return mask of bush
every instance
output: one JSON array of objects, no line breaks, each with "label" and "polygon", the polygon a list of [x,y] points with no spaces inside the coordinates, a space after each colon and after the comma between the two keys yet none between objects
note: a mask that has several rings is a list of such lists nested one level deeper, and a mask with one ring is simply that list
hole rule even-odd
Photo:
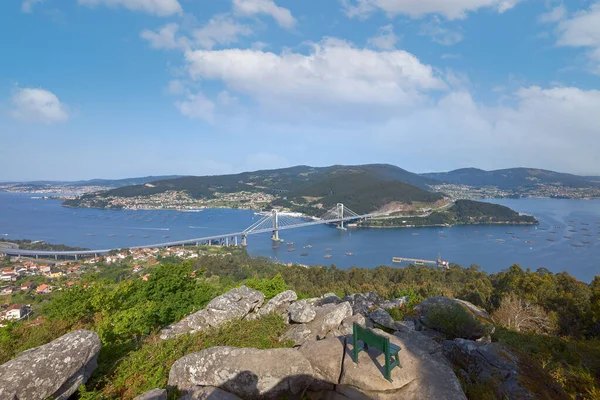
[{"label": "bush", "polygon": [[492,327],[489,328],[463,307],[457,304],[452,304],[442,307],[434,307],[430,310],[428,310],[426,315],[429,326],[445,334],[448,339],[461,338],[469,338],[474,332],[487,331],[487,335],[492,333]]},{"label": "bush", "polygon": [[280,273],[276,275],[271,279],[266,279],[252,278],[245,281],[245,285],[253,289],[261,291],[265,295],[265,299],[268,300],[272,298],[283,291],[288,290],[288,286]]},{"label": "bush", "polygon": [[185,355],[205,349],[217,346],[251,347],[262,349],[282,347],[290,347],[294,344],[290,342],[280,342],[279,337],[285,332],[285,324],[280,315],[271,314],[257,320],[251,321],[246,320],[234,321],[217,328],[213,328],[193,334],[183,335],[177,338],[169,340],[162,340],[156,335],[150,336],[139,349],[132,351],[107,370],[103,365],[107,364],[106,353],[101,353],[99,361],[99,371],[93,375],[84,392],[87,399],[102,398],[110,399],[115,398],[130,399],[148,390],[158,387],[166,387],[169,370],[174,362]]}]

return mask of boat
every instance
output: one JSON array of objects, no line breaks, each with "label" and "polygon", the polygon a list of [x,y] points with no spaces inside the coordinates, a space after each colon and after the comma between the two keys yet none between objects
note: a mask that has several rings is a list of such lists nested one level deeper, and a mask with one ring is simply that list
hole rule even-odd
[{"label": "boat", "polygon": [[291,246],[295,243],[291,242],[287,242],[286,244],[287,246]]},{"label": "boat", "polygon": [[170,236],[163,236],[163,238],[170,238]]},{"label": "boat", "polygon": [[590,244],[590,242],[588,241],[582,241],[583,244]]},{"label": "boat", "polygon": [[562,236],[567,239],[572,239],[572,237],[570,236]]},{"label": "boat", "polygon": [[305,246],[305,248],[311,249],[313,246],[312,245],[309,245]]},{"label": "boat", "polygon": [[93,233],[91,234],[87,234],[87,236],[95,236],[95,234]]},{"label": "boat", "polygon": [[516,235],[511,236],[516,239],[520,239],[520,237]]},{"label": "boat", "polygon": [[557,232],[553,231],[549,231],[550,234],[557,234]]},{"label": "boat", "polygon": [[278,249],[279,247],[280,246],[277,245],[273,246],[273,249]]},{"label": "boat", "polygon": [[148,238],[151,236],[146,235],[144,236],[142,237],[144,238]]},{"label": "boat", "polygon": [[535,242],[531,241],[526,241],[526,243],[531,244],[535,244]]},{"label": "boat", "polygon": [[496,239],[497,242],[505,242],[505,240],[503,239]]},{"label": "boat", "polygon": [[581,228],[582,231],[589,231],[589,229],[587,228]]},{"label": "boat", "polygon": [[128,237],[134,237],[134,234],[129,234]]},{"label": "boat", "polygon": [[300,256],[308,256],[308,253],[304,252],[305,253],[301,253]]},{"label": "boat", "polygon": [[551,242],[555,242],[555,240],[550,238],[549,238],[545,240],[547,240],[547,241]]},{"label": "boat", "polygon": [[327,248],[323,250],[327,251],[331,251],[333,249],[329,248]]},{"label": "boat", "polygon": [[116,234],[110,234],[107,236],[112,237],[116,236]]},{"label": "boat", "polygon": [[589,234],[584,234],[584,236],[592,237],[594,235],[587,233]]},{"label": "boat", "polygon": [[348,256],[352,256],[355,254],[351,252],[346,252],[345,255]]},{"label": "boat", "polygon": [[296,250],[293,248],[291,248],[286,251],[290,252],[294,252]]},{"label": "boat", "polygon": [[332,257],[332,255],[330,254],[328,254],[323,257],[327,259],[328,259]]},{"label": "boat", "polygon": [[420,236],[420,233],[412,233],[412,236]]},{"label": "boat", "polygon": [[512,235],[515,233],[513,232],[506,232],[507,234]]},{"label": "boat", "polygon": [[571,243],[571,246],[576,247],[580,248],[578,247],[583,247],[581,244],[573,243],[572,245]]}]

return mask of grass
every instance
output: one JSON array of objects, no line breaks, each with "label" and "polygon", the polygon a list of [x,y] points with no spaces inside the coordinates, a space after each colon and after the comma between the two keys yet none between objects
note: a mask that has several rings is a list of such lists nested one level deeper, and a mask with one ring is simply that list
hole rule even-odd
[{"label": "grass", "polygon": [[492,327],[483,323],[474,315],[458,304],[453,304],[443,307],[434,307],[426,313],[428,323],[431,327],[443,333],[449,339],[453,339],[459,337],[468,338],[474,331],[492,331]]},{"label": "grass", "polygon": [[273,314],[254,321],[234,321],[219,327],[169,340],[162,340],[156,335],[152,335],[134,349],[126,345],[119,348],[105,348],[100,356],[98,368],[85,388],[80,389],[80,400],[123,398],[129,399],[154,388],[166,388],[169,371],[174,362],[185,355],[205,349],[218,346],[250,347],[262,349],[293,346],[292,342],[280,342],[279,338],[285,330],[285,324],[280,316]]},{"label": "grass", "polygon": [[[579,340],[572,338],[520,333],[504,329],[498,329],[493,336],[493,340],[509,345],[510,347],[528,355],[540,364],[568,394],[572,399],[600,399],[600,340]],[[528,382],[533,386],[536,382]]]}]

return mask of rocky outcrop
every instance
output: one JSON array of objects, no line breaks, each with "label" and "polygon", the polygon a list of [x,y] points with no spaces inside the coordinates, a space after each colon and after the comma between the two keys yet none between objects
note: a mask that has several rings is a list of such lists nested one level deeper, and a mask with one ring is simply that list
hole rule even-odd
[{"label": "rocky outcrop", "polygon": [[24,352],[15,358],[0,366],[0,399],[39,400],[51,397],[55,400],[66,400],[77,391],[78,386],[86,382],[97,366],[97,357],[101,347],[100,339],[96,333],[88,330],[78,330],[69,333],[45,345]]},{"label": "rocky outcrop", "polygon": [[341,375],[343,358],[345,346],[345,338],[331,338],[318,341],[308,341],[297,350],[302,353],[310,363],[313,369],[313,373],[316,378],[320,380],[332,384],[329,388],[320,386],[319,388],[311,387],[312,390],[334,389],[333,385],[338,383]]},{"label": "rocky outcrop", "polygon": [[373,292],[368,292],[361,294],[354,294],[344,297],[342,300],[350,303],[354,314],[360,313],[364,315],[368,314],[371,311],[379,306],[383,301],[383,300],[377,293]]},{"label": "rocky outcrop", "polygon": [[156,388],[146,392],[134,398],[133,400],[167,400],[167,391],[164,389],[160,389]]},{"label": "rocky outcrop", "polygon": [[462,339],[457,339],[443,342],[443,349],[446,356],[461,372],[468,385],[476,385],[497,398],[502,399],[532,399],[565,400],[569,398],[562,388],[553,383],[552,377],[540,366],[532,360],[526,359],[524,355],[519,356],[504,345],[497,343],[483,343]]},{"label": "rocky outcrop", "polygon": [[181,321],[163,328],[159,333],[162,339],[172,338],[182,334],[206,329],[210,327],[218,326],[229,321],[246,317],[252,311],[259,308],[264,303],[264,296],[262,292],[244,286],[233,289],[215,298],[208,304],[206,308],[190,315]]},{"label": "rocky outcrop", "polygon": [[198,387],[190,389],[187,394],[178,400],[242,400],[237,396],[227,392],[218,388],[210,386],[205,387]]},{"label": "rocky outcrop", "polygon": [[338,304],[342,302],[343,300],[338,297],[335,293],[327,293],[320,298],[315,301],[315,306],[322,306],[326,304]]},{"label": "rocky outcrop", "polygon": [[289,317],[290,321],[298,323],[307,323],[311,321],[315,318],[316,314],[315,309],[307,300],[301,300],[291,304],[288,308]]},{"label": "rocky outcrop", "polygon": [[371,328],[373,325],[371,322],[366,320],[362,314],[357,314],[345,318],[340,325],[338,330],[341,335],[348,335],[353,333],[353,324],[356,323],[362,327],[367,327]]},{"label": "rocky outcrop", "polygon": [[414,310],[418,315],[418,322],[428,328],[442,333],[449,338],[461,338],[474,340],[491,335],[495,329],[493,321],[487,312],[466,301],[439,296],[427,299],[415,306]]},{"label": "rocky outcrop", "polygon": [[299,351],[292,349],[277,349],[261,350],[250,348],[238,348],[221,346],[208,349],[185,356],[174,363],[170,371],[168,385],[177,386],[179,390],[186,394],[192,391],[195,386],[214,386],[245,399],[277,399],[283,396],[298,396],[305,392],[311,383],[313,370],[309,362]]},{"label": "rocky outcrop", "polygon": [[263,315],[268,314],[273,312],[282,314],[286,312],[290,304],[297,300],[297,295],[293,290],[288,290],[278,294],[267,302],[258,312],[259,315]]},{"label": "rocky outcrop", "polygon": [[382,352],[374,348],[359,353],[358,364],[352,360],[352,339],[348,338],[348,344],[343,364],[343,371],[339,386],[335,386],[337,391],[351,398],[360,398],[360,394],[369,399],[395,399],[426,400],[430,399],[467,400],[454,372],[441,353],[440,346],[418,332],[408,332],[400,336],[389,335],[380,330],[374,329],[377,334],[389,337],[391,342],[401,347],[400,356],[401,368],[396,367],[392,371],[392,383],[384,378],[381,367],[385,362]]},{"label": "rocky outcrop", "polygon": [[[289,329],[283,337],[294,341],[297,345],[301,345],[309,340],[318,340],[333,336],[339,336],[343,335],[339,329],[342,321],[352,315],[352,309],[348,301],[337,304],[330,303],[323,306],[314,308],[315,316],[309,323],[297,325],[291,325]],[[293,303],[290,308],[296,303]]]},{"label": "rocky outcrop", "polygon": [[388,312],[381,308],[378,308],[368,314],[370,319],[375,323],[389,329],[396,330],[396,320],[395,322]]}]

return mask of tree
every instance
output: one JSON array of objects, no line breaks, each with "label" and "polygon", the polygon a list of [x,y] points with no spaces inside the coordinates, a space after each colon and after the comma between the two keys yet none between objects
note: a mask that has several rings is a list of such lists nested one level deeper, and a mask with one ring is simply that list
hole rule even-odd
[{"label": "tree", "polygon": [[515,330],[519,332],[521,331],[550,334],[556,330],[556,321],[541,307],[512,293],[503,297],[500,307],[493,313],[493,319],[498,323],[506,328]]}]

